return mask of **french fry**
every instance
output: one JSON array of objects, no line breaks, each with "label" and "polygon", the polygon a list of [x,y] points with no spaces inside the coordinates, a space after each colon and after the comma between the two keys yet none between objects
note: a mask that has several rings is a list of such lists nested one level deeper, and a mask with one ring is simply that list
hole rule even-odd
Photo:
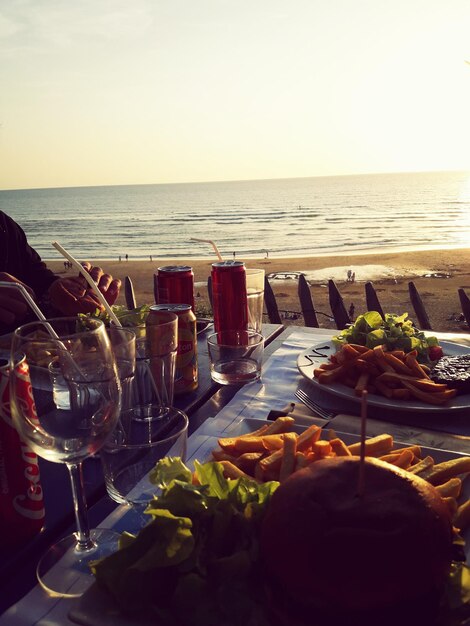
[{"label": "french fry", "polygon": [[362,396],[363,392],[367,387],[367,384],[370,376],[369,372],[362,372],[359,377],[355,386],[355,394],[360,397]]},{"label": "french fry", "polygon": [[383,357],[386,362],[392,367],[395,372],[406,375],[411,375],[412,377],[412,372],[407,365],[393,354],[388,352],[383,352]]},{"label": "french fry", "polygon": [[455,526],[461,531],[465,530],[469,526],[470,522],[470,500],[468,500],[459,506],[458,506],[456,514],[455,514],[453,522]]},{"label": "french fry", "polygon": [[[393,437],[387,434],[384,434],[365,440],[365,452],[366,456],[379,457],[389,453],[393,446]],[[361,442],[357,442],[348,446],[349,449],[352,455],[360,455]]]},{"label": "french fry", "polygon": [[221,461],[225,460],[233,462],[237,459],[237,457],[229,454],[223,450],[213,450],[212,455],[215,461]]},{"label": "french fry", "polygon": [[321,428],[313,424],[300,434],[297,441],[297,450],[303,451],[312,445],[316,441],[320,438],[321,432]]},{"label": "french fry", "polygon": [[456,389],[447,389],[446,391],[431,393],[422,391],[418,389],[412,384],[407,381],[402,381],[402,384],[409,389],[413,396],[427,403],[439,405],[445,404],[449,400],[454,397],[458,394]]},{"label": "french fry", "polygon": [[453,477],[470,472],[470,456],[466,457],[462,457],[434,465],[433,469],[431,471],[423,473],[422,477],[435,486],[446,482]]},{"label": "french fry", "polygon": [[377,389],[381,394],[382,395],[388,398],[392,398],[393,396],[393,389],[388,386],[387,384],[380,380],[380,377],[379,377],[375,379],[375,383],[374,383]]},{"label": "french fry", "polygon": [[423,474],[428,471],[434,467],[434,459],[430,456],[426,456],[426,457],[411,467],[408,471],[422,477]]},{"label": "french fry", "polygon": [[274,452],[260,460],[258,464],[263,473],[267,472],[267,471],[275,469],[279,470],[282,461],[283,453],[282,449]]},{"label": "french fry", "polygon": [[411,393],[408,389],[398,388],[394,388],[393,390],[392,388],[392,393],[391,397],[396,399],[407,400],[411,397]]},{"label": "french fry", "polygon": [[413,373],[414,376],[418,378],[430,378],[423,366],[418,363],[416,356],[417,356],[417,352],[415,350],[405,355],[405,363]]},{"label": "french fry", "polygon": [[395,371],[392,365],[389,364],[385,358],[384,346],[380,345],[375,346],[373,350],[377,365],[383,372],[393,372]]},{"label": "french fry", "polygon": [[402,374],[395,372],[389,372],[381,374],[380,379],[385,382],[395,381],[402,382],[406,381],[412,384],[418,389],[431,393],[446,391],[448,388],[446,384],[436,383],[428,378],[416,378],[412,376]]},{"label": "french fry", "polygon": [[230,461],[237,466],[252,477],[254,474],[255,467],[259,460],[263,458],[264,452],[248,452],[240,455],[236,460]]},{"label": "french fry", "polygon": [[312,448],[312,452],[319,458],[324,458],[332,453],[332,448],[330,442],[325,440],[320,440],[313,443]]},{"label": "french fry", "polygon": [[457,515],[458,509],[458,504],[456,499],[452,497],[443,497],[443,500],[447,506],[449,510],[452,519],[454,520],[456,515]]},{"label": "french fry", "polygon": [[347,445],[339,438],[335,437],[336,438],[330,439],[330,445],[333,452],[338,456],[351,456],[352,454]]},{"label": "french fry", "polygon": [[256,452],[266,450],[276,450],[283,447],[284,434],[279,434],[277,435],[263,435],[255,437],[250,437],[236,438],[230,450],[240,453],[249,452]]},{"label": "french fry", "polygon": [[411,446],[406,446],[402,448],[397,449],[397,452],[401,452],[404,450],[410,450],[413,454],[418,460],[421,459],[422,454],[422,450],[420,446],[418,445],[409,445]]},{"label": "french fry", "polygon": [[294,433],[286,433],[284,440],[283,451],[283,455],[279,472],[279,481],[282,483],[294,472],[296,463],[296,455],[297,435]]},{"label": "french fry", "polygon": [[300,452],[296,452],[295,458],[296,460],[295,471],[296,471],[305,467],[309,464],[309,461],[304,453]]},{"label": "french fry", "polygon": [[[221,447],[212,453],[213,458],[222,464],[225,477],[230,479],[253,478],[260,482],[272,480],[284,481],[294,472],[330,457],[359,455],[361,443],[357,442],[348,446],[333,430],[324,432],[314,424],[299,434],[291,430],[294,419],[282,416],[265,429],[257,429],[253,435],[249,433],[238,437],[220,438]],[[461,457],[437,464],[430,455],[421,460],[422,449],[417,445],[410,445],[394,449],[393,437],[387,433],[365,440],[365,453],[401,468],[422,478],[435,486],[449,509],[454,525],[461,530],[470,526],[470,502],[458,503],[462,488],[461,474],[470,473],[470,457]],[[379,379],[387,379],[388,373],[379,375]],[[396,373],[397,378],[402,378],[406,375]],[[434,390],[433,395],[443,393]],[[322,432],[326,438],[320,440]],[[358,368],[358,378],[362,374]],[[400,391],[400,387],[390,391]]]},{"label": "french fry", "polygon": [[268,430],[269,426],[264,423],[260,428],[255,431],[248,433],[243,434],[236,437],[220,438],[219,437],[218,442],[221,448],[228,448],[232,447],[235,440],[236,439],[249,438],[259,436],[263,434]]},{"label": "french fry", "polygon": [[381,460],[385,461],[403,469],[408,469],[411,465],[414,458],[414,455],[412,451],[408,449],[402,450],[397,452],[397,453],[385,455],[380,457]]},{"label": "french fry", "polygon": [[224,475],[227,478],[236,479],[241,477],[248,478],[253,478],[245,473],[238,467],[229,461],[220,461],[223,467]]},{"label": "french fry", "polygon": [[462,486],[462,481],[457,477],[455,477],[450,479],[446,482],[440,485],[437,485],[436,488],[442,497],[452,497],[457,499],[460,495]]},{"label": "french fry", "polygon": [[291,417],[287,416],[281,416],[276,419],[273,423],[269,425],[262,435],[272,435],[276,434],[285,433],[289,431],[295,423],[295,419]]},{"label": "french fry", "polygon": [[445,384],[436,383],[430,379],[428,367],[417,362],[417,350],[406,353],[401,350],[388,351],[382,344],[370,349],[362,346],[360,351],[358,346],[351,344],[344,344],[338,352],[330,357],[330,361],[314,370],[314,377],[322,384],[340,383],[355,389],[355,394],[361,396],[363,389],[367,389],[369,393],[377,393],[391,399],[404,400],[415,398],[428,404],[443,405],[456,396],[456,390],[450,388]]}]

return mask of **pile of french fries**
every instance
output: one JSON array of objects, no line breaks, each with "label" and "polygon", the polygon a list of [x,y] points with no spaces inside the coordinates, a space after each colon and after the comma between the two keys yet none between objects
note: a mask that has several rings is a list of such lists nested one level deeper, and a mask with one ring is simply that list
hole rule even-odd
[{"label": "pile of french fries", "polygon": [[417,354],[415,350],[407,353],[398,350],[388,351],[386,346],[380,345],[372,349],[360,345],[350,344],[344,344],[338,352],[330,357],[328,362],[322,364],[314,370],[314,376],[320,384],[342,383],[354,389],[356,395],[361,396],[365,389],[370,393],[379,394],[388,398],[408,400],[412,398],[416,398],[426,403],[437,405],[443,405],[456,395],[457,391],[450,388],[445,384],[436,383],[430,379],[428,367],[417,362]]},{"label": "pile of french fries", "polygon": [[[235,479],[243,476],[253,478],[261,482],[272,480],[285,481],[293,472],[325,458],[360,455],[360,442],[348,445],[332,431],[328,431],[329,440],[319,438],[324,431],[318,426],[312,425],[300,434],[293,431],[294,418],[280,417],[269,425],[263,425],[256,431],[235,437],[219,438],[218,443],[220,447],[212,452],[213,459],[221,463],[227,478]],[[393,437],[387,433],[365,440],[365,455],[380,459],[421,477],[436,487],[452,512],[454,526],[460,530],[465,529],[470,523],[470,501],[460,502],[463,481],[470,472],[470,457],[460,457],[441,463],[435,463],[431,456],[422,457],[421,446],[395,447]]]}]

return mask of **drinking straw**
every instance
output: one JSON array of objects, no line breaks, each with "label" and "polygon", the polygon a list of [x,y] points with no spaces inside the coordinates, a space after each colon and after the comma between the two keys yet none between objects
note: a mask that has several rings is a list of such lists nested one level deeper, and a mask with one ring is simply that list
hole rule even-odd
[{"label": "drinking straw", "polygon": [[113,322],[116,326],[121,327],[122,325],[109,304],[95,282],[85,268],[56,241],[52,242],[52,244],[62,255],[70,261],[85,279],[92,289],[107,312]]},{"label": "drinking straw", "polygon": [[[22,295],[39,320],[44,321],[46,320],[46,318],[41,310],[38,306],[34,301],[25,287],[21,284],[16,282],[0,281],[0,287],[11,288],[19,291]],[[52,328],[52,332],[56,333],[55,332]]]},{"label": "drinking straw", "polygon": [[209,243],[213,248],[219,260],[219,261],[223,261],[223,259],[216,245],[212,240],[196,238],[191,238],[192,241],[196,241],[200,242]]},{"label": "drinking straw", "polygon": [[81,374],[82,374],[80,369],[73,358],[70,354],[68,349],[60,339],[59,335],[55,331],[51,324],[47,321],[46,317],[22,284],[15,282],[0,281],[0,287],[11,288],[20,292],[39,320],[45,322],[44,325],[51,336],[57,341],[59,346],[68,360],[72,363],[73,367]]}]

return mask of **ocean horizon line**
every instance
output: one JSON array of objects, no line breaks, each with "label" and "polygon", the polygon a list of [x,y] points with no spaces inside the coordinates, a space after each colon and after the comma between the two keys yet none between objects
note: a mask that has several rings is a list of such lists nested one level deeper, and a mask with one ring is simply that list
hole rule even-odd
[{"label": "ocean horizon line", "polygon": [[88,189],[102,189],[120,187],[124,188],[135,187],[145,187],[187,185],[209,185],[239,183],[246,183],[305,180],[312,179],[323,179],[357,177],[392,176],[431,174],[462,174],[466,173],[470,174],[470,170],[464,169],[457,169],[455,170],[420,170],[398,171],[363,172],[335,174],[327,174],[304,176],[294,176],[267,178],[227,179],[192,181],[183,181],[140,183],[120,183],[86,184],[67,186],[62,185],[53,187],[49,186],[43,187],[17,187],[1,188],[0,193],[5,192],[27,192],[61,190]]}]

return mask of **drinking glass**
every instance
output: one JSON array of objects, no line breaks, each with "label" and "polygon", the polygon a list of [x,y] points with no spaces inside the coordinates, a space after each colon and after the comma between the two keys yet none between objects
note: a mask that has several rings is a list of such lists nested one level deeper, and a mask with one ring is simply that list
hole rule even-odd
[{"label": "drinking glass", "polygon": [[121,406],[122,410],[132,405],[133,387],[135,379],[136,363],[136,335],[133,329],[123,327],[111,326],[108,330],[111,346],[115,359],[122,392],[121,399]]},{"label": "drinking glass", "polygon": [[211,377],[215,382],[225,385],[236,384],[240,385],[258,380],[261,376],[261,372],[264,349],[264,339],[262,335],[253,331],[228,330],[212,334],[207,339]]},{"label": "drinking glass", "polygon": [[264,287],[265,271],[262,269],[254,269],[246,268],[246,279],[248,306],[248,327],[256,332],[261,333],[262,327],[264,300]]},{"label": "drinking glass", "polygon": [[[134,408],[121,412],[120,423],[102,449],[101,454],[106,486],[109,496],[117,502],[131,505],[141,511],[146,507],[158,489],[149,479],[149,473],[158,461],[166,456],[179,457],[185,462],[187,440],[188,418],[184,412],[169,406],[166,413],[163,417],[145,422],[133,419]],[[157,412],[160,407],[155,407]]]},{"label": "drinking glass", "polygon": [[81,462],[100,449],[116,426],[120,408],[120,387],[115,360],[105,327],[100,320],[74,317],[53,319],[42,322],[33,322],[17,328],[12,338],[10,379],[12,418],[21,438],[40,456],[50,461],[66,464],[70,474],[77,532],[53,545],[40,560],[37,569],[37,576],[41,585],[52,595],[74,597],[81,595],[94,580],[88,563],[116,550],[118,535],[111,531],[98,529],[90,531],[87,519],[85,494],[82,478]]},{"label": "drinking glass", "polygon": [[[175,373],[178,339],[178,319],[175,313],[167,311],[152,311],[146,316],[151,315],[149,324],[147,318],[141,326],[125,327],[136,334],[136,358],[135,375],[131,382],[129,392],[124,392],[123,410],[133,408],[133,419],[146,421],[154,419],[165,413],[167,407],[171,407],[173,403]],[[123,317],[120,321],[125,324],[127,320]],[[160,406],[160,412],[156,411],[156,406]]]}]

